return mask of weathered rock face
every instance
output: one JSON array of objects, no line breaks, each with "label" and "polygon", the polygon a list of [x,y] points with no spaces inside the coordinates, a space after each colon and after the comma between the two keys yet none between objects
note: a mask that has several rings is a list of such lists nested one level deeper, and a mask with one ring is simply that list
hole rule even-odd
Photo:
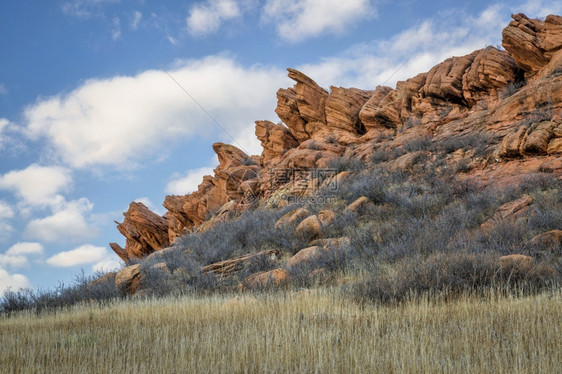
[{"label": "weathered rock face", "polygon": [[289,128],[294,137],[300,142],[310,139],[311,134],[305,126],[309,123],[326,123],[325,103],[328,96],[328,92],[322,88],[315,82],[303,73],[293,69],[288,69],[289,73],[289,77],[297,82],[293,88],[285,89],[281,89],[277,92],[278,104],[276,112],[281,119]]},{"label": "weathered rock face", "polygon": [[262,156],[264,165],[268,166],[277,161],[289,150],[297,147],[299,143],[293,136],[287,127],[280,124],[275,124],[269,121],[256,121],[256,125],[255,132],[256,136],[260,141],[263,148]]},{"label": "weathered rock face", "polygon": [[512,15],[513,20],[502,32],[503,39],[502,43],[504,47],[513,57],[517,63],[528,75],[532,76],[548,64],[554,53],[560,50],[562,46],[562,17],[553,15],[548,16],[544,21],[529,18],[523,14]]},{"label": "weathered rock face", "polygon": [[110,243],[111,247],[121,259],[127,263],[134,258],[142,258],[157,250],[170,245],[168,234],[168,220],[152,212],[142,203],[134,202],[130,204],[128,211],[123,214],[125,218],[123,222],[117,225],[117,227],[121,234],[126,237],[126,245],[125,250],[115,243]]},{"label": "weathered rock face", "polygon": [[365,133],[364,125],[360,122],[359,113],[361,109],[373,94],[373,91],[366,91],[353,88],[348,89],[341,87],[331,87],[331,92],[326,101],[325,109],[327,125],[330,128],[339,129],[357,134],[361,134]]},{"label": "weathered rock face", "polygon": [[[295,86],[277,91],[277,107],[275,111],[284,124],[278,124],[268,121],[256,121],[255,133],[263,148],[261,156],[250,156],[234,146],[218,143],[212,146],[220,161],[212,175],[205,176],[197,191],[184,196],[167,196],[163,205],[168,211],[162,218],[139,204],[131,205],[118,229],[128,239],[124,249],[112,242],[111,247],[126,262],[135,257],[144,257],[169,245],[179,236],[189,232],[206,230],[223,220],[231,219],[245,209],[279,195],[299,196],[309,194],[320,186],[329,187],[331,182],[346,183],[332,176],[324,180],[304,174],[287,177],[282,171],[303,171],[327,168],[340,158],[363,162],[379,162],[390,170],[416,170],[421,164],[436,161],[445,162],[444,167],[453,168],[462,160],[470,163],[466,175],[489,183],[508,184],[515,176],[545,171],[556,176],[562,175],[562,16],[549,16],[543,21],[530,19],[519,13],[503,31],[503,51],[491,46],[463,56],[449,58],[426,72],[396,84],[396,88],[378,86],[372,91],[353,88],[333,87],[328,91],[318,85],[313,79],[294,69],[289,69],[289,77],[295,81]],[[473,139],[468,147],[441,157],[436,150],[445,149],[447,144],[462,143],[467,139]],[[301,211],[288,223],[282,218],[276,227],[290,225],[292,230],[313,213]],[[489,223],[512,216],[518,217],[517,209],[506,206]],[[319,214],[316,218],[317,236],[334,218]],[[406,148],[422,138],[429,140],[429,146]],[[485,152],[477,156],[478,140],[485,143]],[[397,151],[395,158],[384,158],[385,154]]]}]

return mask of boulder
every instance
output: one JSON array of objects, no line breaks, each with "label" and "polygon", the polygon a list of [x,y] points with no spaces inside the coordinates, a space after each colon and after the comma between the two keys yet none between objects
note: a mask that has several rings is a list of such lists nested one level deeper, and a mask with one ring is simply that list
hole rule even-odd
[{"label": "boulder", "polygon": [[325,265],[321,263],[315,264],[326,255],[327,250],[318,246],[314,246],[306,248],[302,249],[293,256],[288,260],[286,265],[288,269],[296,268],[300,268],[304,266],[311,267],[320,267]]},{"label": "boulder", "polygon": [[562,230],[552,230],[547,232],[537,235],[531,239],[530,243],[535,246],[543,248],[557,248],[562,252]]},{"label": "boulder", "polygon": [[100,277],[91,281],[87,284],[91,287],[100,286],[107,284],[115,285],[115,280],[117,272],[109,272],[105,274],[104,274]]},{"label": "boulder", "polygon": [[248,277],[242,281],[239,287],[241,289],[253,290],[258,289],[269,289],[269,288],[282,286],[288,284],[290,280],[290,276],[287,270],[282,268],[278,268],[270,271],[257,273],[252,275]]},{"label": "boulder", "polygon": [[368,209],[372,204],[371,200],[365,196],[361,196],[349,205],[346,209],[348,211],[356,213],[360,215],[365,214]]},{"label": "boulder", "polygon": [[335,212],[331,210],[328,209],[320,211],[317,215],[318,219],[323,227],[329,226],[334,220],[336,216]]},{"label": "boulder", "polygon": [[289,259],[286,265],[287,269],[292,270],[312,270],[331,266],[342,258],[349,252],[351,244],[349,238],[345,237],[341,238],[318,240],[311,242],[311,246],[300,250],[293,256]]},{"label": "boulder", "polygon": [[322,228],[320,221],[316,215],[312,215],[304,219],[296,228],[295,233],[297,236],[312,239],[316,238],[322,235]]},{"label": "boulder", "polygon": [[115,277],[115,285],[116,289],[127,294],[131,295],[135,294],[140,286],[140,280],[141,276],[140,271],[140,264],[135,264],[124,268],[117,273]]},{"label": "boulder", "polygon": [[307,209],[303,208],[299,208],[290,211],[285,214],[275,223],[274,228],[280,228],[286,226],[298,225],[301,221],[310,216],[311,214]]}]

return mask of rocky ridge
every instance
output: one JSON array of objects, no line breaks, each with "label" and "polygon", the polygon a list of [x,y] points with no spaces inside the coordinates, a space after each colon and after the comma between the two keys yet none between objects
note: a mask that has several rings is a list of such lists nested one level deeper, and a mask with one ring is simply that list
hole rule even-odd
[{"label": "rocky ridge", "polygon": [[[126,264],[169,246],[182,234],[203,231],[220,221],[228,219],[256,204],[264,204],[281,192],[290,195],[309,194],[318,184],[327,183],[336,175],[322,176],[294,172],[329,168],[332,161],[342,157],[361,161],[372,160],[422,138],[435,149],[456,142],[471,145],[446,155],[442,167],[450,167],[463,159],[467,165],[461,176],[480,179],[484,183],[508,183],[516,176],[527,173],[546,172],[562,177],[562,17],[551,15],[543,21],[530,19],[518,13],[503,31],[503,50],[488,47],[460,57],[452,57],[433,67],[430,71],[396,84],[396,88],[379,86],[372,90],[336,87],[326,90],[300,71],[289,69],[289,77],[295,81],[295,86],[277,91],[278,104],[275,111],[283,123],[256,121],[255,134],[264,149],[260,156],[251,156],[231,145],[216,143],[213,148],[220,161],[212,176],[206,176],[196,192],[182,196],[167,196],[164,205],[168,212],[161,217],[140,203],[132,203],[117,228],[127,241],[124,248],[115,243],[109,245]],[[396,158],[382,157],[380,161],[390,168],[413,168],[421,151],[431,163],[437,156],[430,150],[415,150]],[[301,212],[296,224],[308,220],[301,230],[314,239],[321,236],[322,218]],[[285,283],[286,274],[280,269],[271,274],[260,274],[245,284]],[[319,256],[334,246],[312,245],[302,258]],[[362,200],[348,209],[361,209]],[[486,152],[479,152],[476,148],[485,148]]]}]

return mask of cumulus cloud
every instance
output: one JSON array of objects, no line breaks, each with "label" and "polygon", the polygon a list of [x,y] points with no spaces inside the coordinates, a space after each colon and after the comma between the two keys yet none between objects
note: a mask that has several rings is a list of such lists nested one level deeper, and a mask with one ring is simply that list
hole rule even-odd
[{"label": "cumulus cloud", "polygon": [[20,255],[14,255],[0,254],[0,267],[4,267],[19,268],[24,267],[28,265],[28,262],[27,257]]},{"label": "cumulus cloud", "polygon": [[89,223],[86,217],[91,212],[93,205],[87,198],[66,202],[55,208],[52,215],[44,218],[33,219],[27,225],[22,235],[28,239],[34,239],[49,242],[61,242],[78,240],[95,237],[97,234],[97,230],[93,225]]},{"label": "cumulus cloud", "polygon": [[360,20],[377,15],[370,0],[327,0],[323,1],[311,0],[267,0],[263,10],[263,18],[265,22],[276,24],[279,37],[290,42],[298,42],[311,37],[316,37],[324,33],[339,34],[350,28]]},{"label": "cumulus cloud", "polygon": [[27,288],[31,286],[28,278],[21,274],[12,274],[8,273],[5,269],[0,268],[0,296],[9,289],[13,291],[23,288]]},{"label": "cumulus cloud", "polygon": [[0,84],[0,95],[7,95],[8,93],[8,91],[5,85],[1,83]]},{"label": "cumulus cloud", "polygon": [[189,170],[186,175],[181,175],[177,174],[173,175],[171,180],[166,186],[165,192],[169,194],[176,195],[184,195],[192,192],[197,190],[198,186],[202,181],[204,176],[209,175],[213,175],[213,168],[209,167],[199,168],[200,169]]},{"label": "cumulus cloud", "polygon": [[[69,93],[40,100],[25,110],[26,132],[31,139],[45,138],[56,155],[70,166],[80,168],[105,165],[121,168],[131,168],[142,160],[171,147],[179,141],[187,141],[196,135],[221,135],[224,141],[232,142],[230,134],[253,134],[254,120],[271,118],[277,102],[273,93],[279,88],[287,85],[286,72],[280,69],[261,66],[242,67],[230,58],[222,56],[212,56],[198,60],[180,61],[168,73],[157,70],[146,71],[135,76],[122,76],[109,79],[93,79]],[[248,152],[260,150],[259,142],[254,138]],[[210,119],[198,104],[217,119],[220,126]],[[176,82],[188,91],[197,103],[178,86]]]},{"label": "cumulus cloud", "polygon": [[43,254],[44,250],[42,244],[34,242],[19,242],[10,247],[6,252],[7,255],[31,255],[29,254],[39,255]]},{"label": "cumulus cloud", "polygon": [[23,203],[34,206],[46,206],[59,204],[63,199],[59,193],[63,191],[68,191],[72,182],[70,171],[68,169],[56,166],[42,166],[33,164],[25,169],[12,171],[0,176],[0,189],[11,190],[21,199]]},{"label": "cumulus cloud", "polygon": [[241,17],[242,13],[240,1],[230,0],[207,0],[207,1],[193,5],[190,9],[187,19],[187,25],[189,33],[195,36],[202,36],[217,32],[223,22]]},{"label": "cumulus cloud", "polygon": [[460,56],[489,45],[495,45],[501,43],[501,30],[509,21],[509,11],[502,5],[493,5],[474,17],[461,11],[453,12],[446,17],[427,19],[412,27],[403,31],[389,39],[384,40],[376,39],[372,41],[355,45],[339,55],[322,59],[320,62],[298,66],[298,68],[313,78],[321,85],[327,88],[330,84],[366,88],[372,88],[379,84],[393,85],[399,80],[404,80],[426,71],[443,60],[452,56]]},{"label": "cumulus cloud", "polygon": [[27,266],[29,263],[27,256],[32,255],[43,255],[43,246],[39,243],[21,242],[14,245],[7,250],[4,254],[0,254],[0,266],[3,267],[19,268]]},{"label": "cumulus cloud", "polygon": [[92,245],[86,244],[72,250],[60,252],[57,254],[47,259],[47,263],[52,266],[59,267],[70,267],[80,265],[98,263],[110,256],[106,248]]}]

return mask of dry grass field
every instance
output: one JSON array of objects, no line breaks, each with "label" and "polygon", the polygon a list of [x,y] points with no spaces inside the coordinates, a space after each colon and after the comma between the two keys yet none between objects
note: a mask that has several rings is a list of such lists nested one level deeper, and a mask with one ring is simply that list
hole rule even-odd
[{"label": "dry grass field", "polygon": [[47,312],[38,316],[30,312],[0,318],[0,372],[6,373],[348,373],[562,373],[562,292],[554,291],[526,297],[469,296],[447,301],[437,301],[438,297],[417,297],[400,305],[379,306],[352,302],[337,289],[280,292],[266,295],[189,297],[118,302],[104,306],[80,305],[66,311]]}]

